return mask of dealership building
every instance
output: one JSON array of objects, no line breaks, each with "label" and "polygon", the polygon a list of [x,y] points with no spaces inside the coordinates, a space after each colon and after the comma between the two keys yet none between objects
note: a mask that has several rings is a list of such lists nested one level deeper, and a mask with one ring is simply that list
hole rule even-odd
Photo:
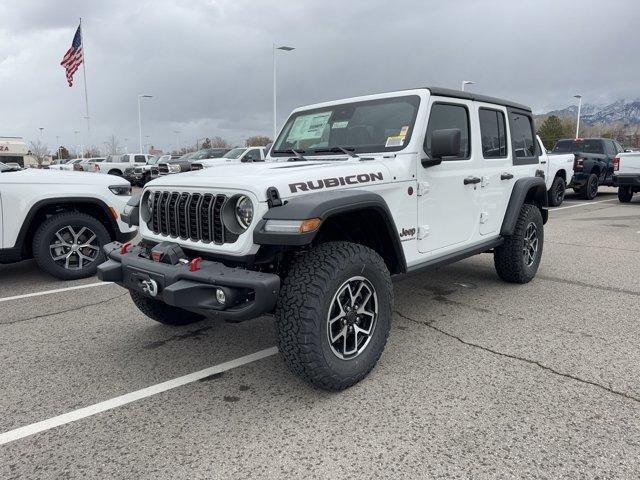
[{"label": "dealership building", "polygon": [[25,166],[25,158],[28,154],[28,149],[22,137],[0,137],[0,162],[5,163],[17,163],[21,166]]}]

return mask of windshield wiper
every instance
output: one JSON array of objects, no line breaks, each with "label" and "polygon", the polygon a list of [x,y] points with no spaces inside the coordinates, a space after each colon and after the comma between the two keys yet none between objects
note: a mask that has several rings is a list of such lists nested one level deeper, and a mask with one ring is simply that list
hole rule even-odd
[{"label": "windshield wiper", "polygon": [[355,147],[348,147],[336,146],[334,147],[322,148],[314,149],[315,153],[336,153],[341,152],[346,154],[353,158],[360,158],[355,152]]},{"label": "windshield wiper", "polygon": [[[283,149],[273,150],[273,153],[292,153],[296,156],[296,160],[304,161],[308,161],[308,159],[302,155],[302,154],[306,152],[305,150],[296,150],[292,148],[288,148],[290,149]],[[290,161],[295,161],[294,159],[290,159]]]}]

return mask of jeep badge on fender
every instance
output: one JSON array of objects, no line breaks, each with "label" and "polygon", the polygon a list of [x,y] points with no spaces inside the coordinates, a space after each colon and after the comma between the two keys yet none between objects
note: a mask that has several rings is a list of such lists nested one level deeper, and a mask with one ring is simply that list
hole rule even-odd
[{"label": "jeep badge on fender", "polygon": [[140,226],[141,243],[124,248],[115,242],[105,247],[108,260],[99,267],[99,279],[118,283],[129,290],[134,304],[151,319],[169,325],[182,325],[210,317],[237,323],[267,314],[274,314],[279,348],[291,370],[309,383],[326,390],[343,390],[365,378],[383,353],[393,316],[393,278],[481,253],[493,254],[497,276],[510,283],[527,283],[536,275],[543,249],[547,199],[545,180],[535,175],[539,165],[531,108],[510,101],[438,88],[419,88],[329,102],[296,109],[285,123],[264,162],[232,163],[185,174],[168,175],[148,184],[127,211],[127,220]]}]

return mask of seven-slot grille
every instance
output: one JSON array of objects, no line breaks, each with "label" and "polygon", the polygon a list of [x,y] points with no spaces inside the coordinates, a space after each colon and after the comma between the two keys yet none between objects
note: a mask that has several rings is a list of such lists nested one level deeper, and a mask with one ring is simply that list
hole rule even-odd
[{"label": "seven-slot grille", "polygon": [[162,191],[150,192],[148,203],[150,214],[150,218],[146,225],[155,233],[173,237],[208,243],[212,242],[217,244],[232,243],[238,238],[226,230],[222,220],[222,209],[227,200],[226,196],[222,194],[183,193]]}]

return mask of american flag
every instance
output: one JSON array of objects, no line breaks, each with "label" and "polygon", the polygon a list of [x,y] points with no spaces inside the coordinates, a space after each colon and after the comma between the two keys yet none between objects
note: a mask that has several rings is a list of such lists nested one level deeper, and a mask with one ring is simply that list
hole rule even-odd
[{"label": "american flag", "polygon": [[73,85],[73,76],[83,61],[83,54],[82,41],[81,26],[78,26],[72,42],[71,48],[67,51],[62,60],[61,65],[65,68],[67,80],[70,87]]}]

